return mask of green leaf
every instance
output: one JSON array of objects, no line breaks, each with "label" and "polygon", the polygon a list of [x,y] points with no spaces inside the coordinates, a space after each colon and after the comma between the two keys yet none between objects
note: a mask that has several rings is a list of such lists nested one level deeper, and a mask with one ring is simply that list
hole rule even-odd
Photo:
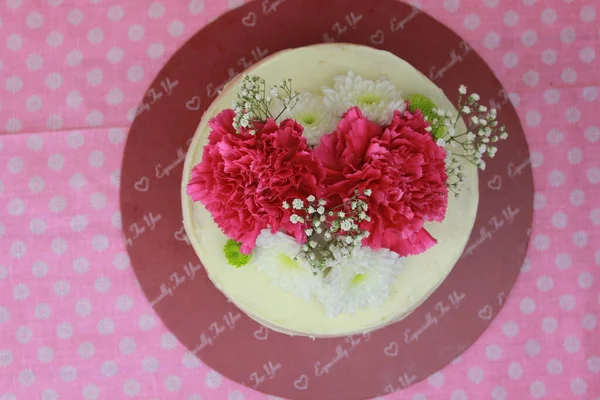
[{"label": "green leaf", "polygon": [[[420,94],[414,94],[407,97],[407,99],[409,102],[409,110],[412,114],[417,110],[421,111],[422,114],[427,117],[429,123],[435,119],[440,119],[433,111],[437,106],[432,100],[425,96]],[[446,131],[445,127],[442,127],[436,131],[436,127],[432,126],[433,130],[433,136],[437,139],[444,136]]]},{"label": "green leaf", "polygon": [[224,246],[223,251],[229,265],[239,268],[248,263],[252,255],[242,254],[240,250],[242,244],[234,240],[229,239]]}]

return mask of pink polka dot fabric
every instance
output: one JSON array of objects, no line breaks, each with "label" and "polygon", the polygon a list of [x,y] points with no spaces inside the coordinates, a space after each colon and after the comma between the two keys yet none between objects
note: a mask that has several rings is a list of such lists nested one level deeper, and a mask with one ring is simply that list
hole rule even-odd
[{"label": "pink polka dot fabric", "polygon": [[[233,382],[206,367],[183,348],[161,323],[136,283],[122,239],[118,197],[121,158],[134,107],[159,69],[186,39],[230,8],[239,6],[244,0],[78,0],[2,0],[0,10],[0,400],[25,399],[221,399],[234,400],[271,398]],[[420,6],[463,36],[485,58],[504,85],[517,108],[530,144],[535,183],[535,215],[530,249],[520,277],[502,312],[483,336],[457,360],[427,380],[385,399],[495,399],[600,399],[600,176],[599,63],[597,59],[600,4],[593,0],[421,0]]]}]

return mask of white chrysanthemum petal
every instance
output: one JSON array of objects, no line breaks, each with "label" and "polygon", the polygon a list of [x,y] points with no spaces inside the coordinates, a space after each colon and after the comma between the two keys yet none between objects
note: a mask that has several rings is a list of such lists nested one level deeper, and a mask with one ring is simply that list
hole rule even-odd
[{"label": "white chrysanthemum petal", "polygon": [[[323,97],[309,92],[301,92],[298,98],[298,103],[290,110],[283,111],[282,118],[291,118],[304,127],[303,136],[307,137],[307,143],[312,146],[318,145],[322,136],[335,130],[339,118],[329,111],[325,105]],[[281,102],[273,101],[271,113],[275,116],[279,114],[282,110]]]},{"label": "white chrysanthemum petal", "polygon": [[341,118],[348,109],[354,106],[358,106],[365,117],[374,122],[381,125],[387,125],[392,121],[393,115],[395,110],[405,111],[405,101],[395,86],[388,79],[371,80],[367,80],[357,75],[351,71],[346,75],[339,76],[334,79],[334,88],[324,87],[323,89],[325,105],[335,117]]},{"label": "white chrysanthemum petal", "polygon": [[300,254],[301,246],[294,238],[281,232],[274,233],[273,235],[269,229],[263,229],[257,239],[256,245],[251,258],[251,263],[257,266],[258,271],[265,273],[275,285],[290,293],[307,300],[311,299],[313,294],[313,289],[319,279],[313,275],[310,266],[299,256],[297,260],[293,260]]},{"label": "white chrysanthemum petal", "polygon": [[345,257],[340,252],[334,251],[334,258],[331,271],[318,287],[316,291],[316,298],[324,307],[327,314],[333,317],[341,313],[353,314],[357,309],[364,307],[379,307],[389,296],[391,287],[397,278],[397,274],[403,267],[398,254],[386,249],[375,250],[368,247],[357,246],[352,251],[350,255]]}]

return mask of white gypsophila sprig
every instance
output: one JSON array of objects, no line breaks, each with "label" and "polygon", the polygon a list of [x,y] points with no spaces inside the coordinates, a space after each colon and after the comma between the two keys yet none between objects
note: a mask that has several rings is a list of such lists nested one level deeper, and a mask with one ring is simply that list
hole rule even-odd
[{"label": "white gypsophila sprig", "polygon": [[[235,114],[233,123],[233,127],[238,131],[245,129],[249,134],[253,135],[257,132],[253,129],[255,122],[263,122],[272,117],[276,122],[285,111],[293,108],[297,103],[299,93],[292,90],[292,79],[284,80],[280,85],[273,87],[267,92],[266,82],[262,77],[254,76],[244,75],[237,94],[237,101],[233,101],[233,107]],[[277,102],[280,106],[280,113],[274,114],[270,111],[273,107],[273,102]]]},{"label": "white gypsophila sprig", "polygon": [[405,102],[400,92],[388,79],[368,80],[350,71],[346,75],[336,76],[333,88],[325,87],[323,89],[325,103],[329,110],[339,119],[350,108],[354,106],[358,106],[365,117],[374,122],[380,125],[387,125],[392,121],[395,110],[405,111]]},{"label": "white gypsophila sprig", "polygon": [[257,239],[250,263],[255,265],[259,271],[265,273],[274,284],[284,290],[303,299],[308,300],[312,298],[314,286],[318,284],[318,280],[316,279],[310,266],[303,257],[299,257],[300,249],[301,245],[297,243],[294,238],[281,232],[271,233],[270,229],[263,229]]},{"label": "white gypsophila sprig", "polygon": [[[459,96],[457,108],[457,114],[434,108],[435,118],[430,121],[432,134],[439,145],[443,146],[448,150],[449,156],[447,163],[447,172],[450,178],[447,183],[450,190],[458,196],[460,185],[464,179],[462,168],[458,162],[458,158],[464,158],[482,170],[486,168],[486,157],[493,158],[497,151],[496,143],[500,140],[504,140],[508,138],[505,126],[500,126],[497,120],[497,109],[491,109],[480,103],[480,96],[476,93],[468,94],[466,85],[460,85],[459,90]],[[456,131],[460,119],[465,119],[467,130],[460,133]]]},{"label": "white gypsophila sprig", "polygon": [[[282,118],[291,118],[304,127],[303,136],[307,138],[307,143],[312,146],[318,145],[322,136],[333,131],[337,124],[337,120],[325,105],[324,98],[315,94],[308,92],[300,92],[297,102],[295,106],[284,111],[281,115]],[[273,111],[275,115],[279,114],[283,106],[280,102],[274,104]]]},{"label": "white gypsophila sprig", "polygon": [[333,318],[341,313],[353,313],[358,309],[364,307],[378,307],[389,297],[391,288],[397,278],[397,274],[402,270],[403,265],[398,254],[387,249],[375,250],[369,247],[363,247],[355,244],[350,250],[349,255],[336,248],[331,249],[333,256],[328,263],[330,271],[326,278],[320,281],[315,293],[316,298],[323,306],[327,315]]}]

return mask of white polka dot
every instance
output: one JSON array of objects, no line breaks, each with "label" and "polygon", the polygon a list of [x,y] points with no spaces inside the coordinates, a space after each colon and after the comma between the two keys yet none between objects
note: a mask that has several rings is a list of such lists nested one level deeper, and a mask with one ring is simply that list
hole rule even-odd
[{"label": "white polka dot", "polygon": [[48,129],[53,130],[58,130],[62,127],[63,123],[62,117],[60,115],[54,114],[48,118],[47,123],[46,125]]},{"label": "white polka dot", "polygon": [[557,19],[557,14],[555,10],[551,8],[547,8],[542,11],[542,12],[540,17],[542,22],[547,25],[550,25],[555,23]]},{"label": "white polka dot", "polygon": [[87,75],[87,81],[90,85],[95,86],[97,86],[101,84],[103,80],[103,71],[98,68],[94,68],[88,72]]},{"label": "white polka dot", "polygon": [[122,339],[119,346],[121,352],[126,355],[129,355],[135,352],[136,348],[136,343],[134,339],[132,338],[127,337],[127,338]]},{"label": "white polka dot", "polygon": [[[217,371],[211,370],[205,374],[205,383],[208,388],[212,389],[216,389],[220,387],[222,383],[222,377]],[[434,376],[438,377],[439,372],[434,374],[429,378],[429,382],[432,386],[436,387],[440,387],[443,383],[443,375],[441,375],[442,384],[437,386],[431,383]]]},{"label": "white polka dot", "polygon": [[561,75],[561,79],[566,83],[569,84],[574,83],[577,79],[577,75],[576,71],[571,68],[566,68],[562,71]]},{"label": "white polka dot", "polygon": [[192,353],[190,352],[186,352],[182,358],[182,363],[185,367],[189,369],[193,369],[198,368],[201,364],[197,357]]},{"label": "white polka dot", "polygon": [[69,24],[76,26],[81,24],[83,20],[83,14],[81,10],[77,9],[73,9],[68,13],[67,18],[67,20]]},{"label": "white polka dot", "polygon": [[580,340],[575,336],[567,336],[564,341],[563,345],[565,350],[569,353],[577,353],[580,349]]},{"label": "white polka dot", "polygon": [[104,39],[104,32],[102,28],[97,27],[89,30],[88,33],[87,38],[89,43],[93,45],[97,45],[101,43]]},{"label": "white polka dot", "polygon": [[486,347],[485,351],[486,355],[486,358],[493,361],[498,360],[502,357],[502,349],[499,345],[495,344],[491,344]]},{"label": "white polka dot", "polygon": [[584,134],[587,140],[591,143],[595,143],[599,141],[600,139],[600,129],[596,126],[589,126],[586,130]]},{"label": "white polka dot", "polygon": [[552,219],[552,223],[554,227],[559,229],[563,229],[567,226],[568,220],[567,214],[561,211],[560,211],[553,214]]},{"label": "white polka dot", "polygon": [[542,234],[538,234],[534,236],[533,241],[533,245],[535,249],[540,251],[544,251],[548,249],[550,245],[550,238],[546,235]]},{"label": "white polka dot", "polygon": [[101,368],[101,372],[104,377],[114,377],[118,372],[118,366],[115,361],[107,361],[102,364]]},{"label": "white polka dot", "polygon": [[29,387],[34,384],[35,380],[35,376],[34,372],[30,369],[25,369],[20,371],[18,376],[18,380],[21,385],[25,387]]},{"label": "white polka dot", "polygon": [[20,77],[13,76],[9,77],[6,81],[6,90],[10,93],[14,94],[20,91],[23,87],[23,82]]},{"label": "white polka dot", "polygon": [[165,49],[164,45],[160,43],[153,43],[148,47],[147,54],[149,58],[155,60],[163,56]]},{"label": "white polka dot", "polygon": [[588,23],[592,22],[595,20],[596,16],[596,10],[594,6],[592,5],[584,5],[580,10],[580,14],[579,14],[581,21]]},{"label": "white polka dot", "polygon": [[597,184],[600,183],[600,168],[594,167],[588,169],[587,174],[587,178],[589,182],[593,184]]},{"label": "white polka dot", "polygon": [[520,309],[523,314],[528,315],[532,314],[535,310],[536,308],[536,304],[534,300],[530,298],[523,298],[520,303]]},{"label": "white polka dot", "polygon": [[6,131],[11,133],[15,133],[21,130],[22,128],[22,123],[20,119],[16,118],[11,118],[6,122],[5,127]]},{"label": "white polka dot", "polygon": [[59,400],[59,396],[57,391],[53,389],[44,389],[46,390],[42,391],[42,395],[41,400]]},{"label": "white polka dot", "polygon": [[52,31],[47,35],[46,39],[46,43],[52,48],[56,48],[60,46],[63,42],[64,39],[63,34],[57,31]]},{"label": "white polka dot", "polygon": [[100,293],[106,293],[110,290],[111,286],[111,281],[106,277],[99,277],[95,282],[94,286],[96,290]]},{"label": "white polka dot", "polygon": [[62,196],[57,195],[50,198],[49,205],[49,209],[54,213],[59,213],[63,211],[66,207],[66,200],[67,199]]},{"label": "white polka dot", "polygon": [[124,56],[124,52],[121,48],[116,47],[110,48],[107,53],[107,58],[110,63],[115,64],[116,64],[122,61]]},{"label": "white polka dot", "polygon": [[544,275],[538,278],[536,282],[536,285],[539,291],[543,292],[547,292],[551,290],[554,286],[554,284],[553,280],[550,276]]},{"label": "white polka dot", "polygon": [[477,384],[481,383],[484,379],[484,371],[479,367],[472,367],[468,369],[467,374],[468,379],[472,382],[476,384]]},{"label": "white polka dot", "polygon": [[173,37],[178,37],[182,35],[184,33],[185,29],[185,25],[182,21],[178,20],[174,20],[169,24],[168,29],[168,34]]},{"label": "white polka dot", "polygon": [[72,382],[76,379],[77,375],[77,373],[74,367],[70,366],[64,366],[60,368],[59,372],[60,378],[66,382]]},{"label": "white polka dot", "polygon": [[105,318],[101,320],[100,320],[97,327],[100,335],[105,336],[113,334],[115,331],[115,324],[111,319]]},{"label": "white polka dot", "polygon": [[0,350],[0,366],[1,368],[5,368],[9,367],[12,363],[13,359],[13,357],[12,353],[8,350]]},{"label": "white polka dot", "polygon": [[59,256],[65,254],[65,253],[68,249],[68,243],[65,239],[61,237],[56,237],[52,242],[51,246],[53,253]]},{"label": "white polka dot", "polygon": [[87,384],[83,389],[82,394],[84,398],[84,400],[98,400],[100,395],[100,391],[95,385],[91,384]]},{"label": "white polka dot", "polygon": [[572,311],[575,306],[576,302],[573,296],[571,295],[564,295],[559,298],[559,302],[561,309],[565,310],[566,311]]},{"label": "white polka dot", "polygon": [[22,283],[18,284],[13,287],[13,295],[14,299],[18,301],[22,301],[26,300],[29,296],[30,295],[30,291],[27,285]]},{"label": "white polka dot", "polygon": [[125,382],[125,383],[123,387],[123,390],[126,395],[130,397],[135,397],[139,394],[141,390],[141,386],[138,380],[130,379]]},{"label": "white polka dot", "polygon": [[124,141],[125,137],[125,133],[122,129],[118,128],[113,128],[109,130],[108,135],[109,142],[112,144],[118,144]]},{"label": "white polka dot", "polygon": [[37,71],[41,69],[43,65],[43,59],[41,55],[37,53],[30,53],[26,59],[26,63],[28,70],[32,71]]},{"label": "white polka dot", "polygon": [[36,306],[36,307],[34,311],[35,317],[40,320],[44,321],[49,319],[52,315],[52,311],[51,306],[45,303],[41,303]]},{"label": "white polka dot", "polygon": [[507,321],[503,326],[503,331],[504,335],[510,338],[513,338],[517,336],[519,332],[519,325],[514,321]]},{"label": "white polka dot", "polygon": [[171,376],[167,376],[164,382],[165,389],[169,392],[174,393],[174,392],[178,392],[181,388],[182,381],[180,377],[173,375],[169,375]]},{"label": "white polka dot", "polygon": [[48,0],[48,4],[49,4],[54,7],[57,7],[63,3],[63,0]]},{"label": "white polka dot", "polygon": [[124,17],[124,11],[121,5],[114,5],[109,8],[107,13],[107,17],[110,21],[115,22],[119,21],[120,20]]},{"label": "white polka dot", "polygon": [[158,370],[159,366],[159,361],[154,357],[145,357],[142,361],[142,368],[145,372],[150,373],[154,373]]},{"label": "white polka dot", "polygon": [[586,246],[588,242],[588,236],[586,232],[584,231],[578,231],[573,234],[572,240],[574,245],[579,248],[582,248]]},{"label": "white polka dot", "polygon": [[19,173],[23,170],[24,166],[24,162],[22,158],[14,156],[14,157],[9,158],[7,165],[9,172],[15,174]]},{"label": "white polka dot", "polygon": [[519,20],[519,15],[516,11],[512,10],[509,10],[504,13],[504,23],[506,26],[513,27],[517,25]]},{"label": "white polka dot", "polygon": [[586,101],[591,102],[595,101],[597,99],[598,95],[598,87],[594,86],[587,86],[582,89],[582,96]]},{"label": "white polka dot", "polygon": [[9,310],[4,307],[0,306],[0,325],[4,324],[9,321],[10,317],[10,314]]},{"label": "white polka dot", "polygon": [[534,127],[539,125],[541,121],[541,114],[536,110],[531,110],[527,112],[526,117],[526,124],[531,127]]},{"label": "white polka dot", "polygon": [[509,92],[508,95],[509,99],[514,106],[517,107],[520,103],[520,97],[517,93],[513,92]]},{"label": "white polka dot", "polygon": [[568,107],[565,113],[566,117],[566,118],[569,123],[577,123],[580,119],[581,118],[581,114],[580,110],[576,107]]},{"label": "white polka dot", "polygon": [[77,274],[81,275],[87,273],[89,269],[90,264],[88,260],[87,259],[83,257],[79,257],[74,260],[72,264],[73,269]]},{"label": "white polka dot", "polygon": [[467,15],[464,19],[463,26],[468,30],[473,30],[477,29],[480,25],[481,24],[481,20],[479,16],[476,14],[472,13]]},{"label": "white polka dot", "polygon": [[541,193],[535,191],[534,196],[534,209],[538,210],[544,208],[546,204],[547,201],[546,196]]},{"label": "white polka dot", "polygon": [[125,295],[122,295],[117,298],[116,305],[117,309],[122,312],[126,312],[130,310],[133,306],[134,302],[133,301],[129,296]]},{"label": "white polka dot", "polygon": [[91,358],[95,355],[95,347],[92,343],[88,341],[81,344],[78,349],[78,353],[81,358],[85,360],[87,360]]},{"label": "white polka dot", "polygon": [[590,288],[593,284],[593,276],[590,272],[586,271],[583,271],[578,277],[578,283],[580,288],[582,289],[586,289]]},{"label": "white polka dot", "polygon": [[128,77],[129,81],[133,82],[137,82],[141,80],[144,76],[144,72],[143,68],[139,65],[135,65],[128,69]]},{"label": "white polka dot", "polygon": [[11,256],[16,259],[20,259],[24,257],[27,253],[27,248],[26,244],[22,241],[15,241],[11,244],[10,253],[11,251]]},{"label": "white polka dot", "polygon": [[591,221],[594,225],[600,225],[600,208],[597,208],[590,211],[590,215],[589,217]]},{"label": "white polka dot", "polygon": [[15,10],[22,6],[22,0],[6,0],[6,6],[11,9]]},{"label": "white polka dot", "polygon": [[518,55],[514,52],[510,51],[510,52],[505,53],[503,57],[503,61],[504,65],[508,68],[515,68],[518,63]]},{"label": "white polka dot", "polygon": [[558,322],[556,318],[552,317],[545,317],[542,321],[542,329],[545,333],[550,334],[555,332],[558,328]]},{"label": "white polka dot", "polygon": [[25,204],[21,199],[17,198],[15,198],[8,203],[7,210],[9,214],[14,216],[18,216],[23,214],[25,210]]},{"label": "white polka dot", "polygon": [[75,305],[76,312],[78,316],[82,317],[86,317],[90,315],[92,310],[92,305],[90,301],[86,299],[80,299]]},{"label": "white polka dot", "polygon": [[484,37],[484,46],[489,49],[494,49],[498,47],[500,43],[501,38],[499,34],[495,32],[488,32]]},{"label": "white polka dot", "polygon": [[124,95],[122,91],[118,88],[114,87],[107,92],[106,97],[106,102],[111,105],[117,105],[122,103],[124,99]]},{"label": "white polka dot", "polygon": [[[186,399],[189,400],[202,400],[202,398],[201,396],[197,394],[193,394]],[[282,400],[284,399],[274,397],[269,395],[268,400]],[[424,400],[426,399],[421,399]],[[413,399],[414,400],[414,396]],[[419,400],[418,398],[417,400]]]},{"label": "white polka dot", "polygon": [[583,158],[583,154],[582,151],[578,148],[571,148],[568,153],[568,159],[570,164],[575,165],[580,164]]},{"label": "white polka dot", "polygon": [[551,49],[547,49],[542,52],[541,58],[543,63],[547,65],[552,65],[556,63],[558,56],[557,57],[557,52]]},{"label": "white polka dot", "polygon": [[32,266],[32,273],[35,278],[40,279],[45,277],[48,273],[49,268],[47,264],[43,261],[39,260],[35,262],[34,262]]},{"label": "white polka dot", "polygon": [[70,292],[70,286],[69,282],[64,280],[59,280],[61,281],[57,281],[54,285],[54,291],[57,296],[62,297],[67,296]]},{"label": "white polka dot", "polygon": [[66,58],[66,62],[68,66],[74,67],[80,65],[83,60],[83,55],[81,51],[76,49],[74,49],[67,54]]},{"label": "white polka dot", "polygon": [[[600,373],[600,357],[596,356],[590,356],[587,360],[587,365],[589,370],[594,373]],[[1,355],[0,358],[1,360]]]},{"label": "white polka dot", "polygon": [[536,381],[530,384],[530,392],[531,396],[535,399],[537,399],[545,397],[546,393],[546,389],[545,385],[541,382],[540,381]]},{"label": "white polka dot", "polygon": [[86,179],[84,175],[80,173],[75,173],[75,174],[71,176],[69,180],[69,184],[73,189],[78,190],[82,188],[86,185]]},{"label": "white polka dot", "polygon": [[587,385],[586,381],[579,377],[572,380],[571,379],[570,387],[573,394],[580,396],[586,394],[587,390]]},{"label": "white polka dot", "polygon": [[[231,391],[228,395],[227,400],[245,400],[245,397],[243,393],[237,390],[233,390],[235,391]],[[462,389],[458,389],[452,393],[450,400],[468,400],[466,396],[466,395]]]},{"label": "white polka dot", "polygon": [[555,187],[559,187],[563,185],[565,180],[565,175],[563,171],[559,170],[552,170],[548,176],[548,181],[551,186]]},{"label": "white polka dot", "polygon": [[538,341],[534,339],[530,339],[526,342],[525,347],[525,352],[528,356],[533,357],[537,356],[540,352],[541,351],[541,347]]},{"label": "white polka dot", "polygon": [[509,364],[507,372],[510,379],[515,380],[517,380],[521,378],[523,374],[523,369],[522,365],[518,362],[511,362],[513,363]]},{"label": "white polka dot", "polygon": [[30,342],[33,336],[33,332],[32,331],[29,327],[25,326],[19,326],[21,327],[17,328],[16,334],[16,338],[18,342],[22,344],[26,344]]},{"label": "white polka dot", "polygon": [[139,41],[143,38],[145,29],[144,28],[144,27],[138,24],[136,24],[129,27],[128,32],[128,37],[131,41],[135,42]]},{"label": "white polka dot", "polygon": [[524,31],[522,35],[521,36],[521,41],[526,47],[530,47],[536,44],[538,38],[537,33],[536,31],[530,29],[525,31]]},{"label": "white polka dot", "polygon": [[582,319],[582,325],[586,330],[591,331],[595,329],[597,325],[597,319],[595,315],[593,314],[586,314]]},{"label": "white polka dot", "polygon": [[43,147],[44,141],[41,135],[37,134],[31,134],[27,139],[27,146],[31,151],[36,152],[40,151]]},{"label": "white polka dot", "polygon": [[108,237],[105,235],[99,234],[101,235],[96,235],[92,238],[91,242],[93,249],[99,252],[105,251],[108,248],[109,244]]},{"label": "white polka dot", "polygon": [[572,27],[566,27],[561,30],[560,37],[561,41],[565,44],[569,44],[573,42],[576,38],[576,33],[574,28]]},{"label": "white polka dot", "polygon": [[198,15],[202,13],[204,9],[204,0],[190,0],[188,7],[189,12],[193,15]]},{"label": "white polka dot", "polygon": [[151,4],[150,5],[148,11],[148,16],[152,19],[158,19],[162,17],[164,15],[165,11],[165,6],[160,2],[156,1]]},{"label": "white polka dot", "polygon": [[544,93],[544,99],[547,104],[557,104],[560,99],[560,91],[557,89],[547,89]]},{"label": "white polka dot", "polygon": [[[459,4],[459,0],[445,0],[444,3],[444,7],[450,12],[454,12],[458,8]],[[244,4],[244,0],[228,0],[228,8],[231,10],[239,7],[243,5]],[[495,2],[498,0],[484,0],[487,2]],[[452,11],[450,9],[451,7],[457,7]]]},{"label": "white polka dot", "polygon": [[54,91],[61,87],[63,81],[62,76],[58,73],[51,73],[46,77],[45,81],[46,85],[49,89]]},{"label": "white polka dot", "polygon": [[88,126],[95,127],[101,126],[104,120],[104,117],[101,111],[97,110],[93,110],[87,115],[86,119]]},{"label": "white polka dot", "polygon": [[38,348],[37,352],[38,360],[43,363],[46,364],[52,362],[54,355],[54,351],[51,347],[47,346],[41,346],[43,347]]},{"label": "white polka dot", "polygon": [[104,164],[105,160],[105,156],[103,152],[99,150],[93,150],[90,154],[88,158],[88,161],[91,167],[96,168],[101,168]]},{"label": "white polka dot", "polygon": [[156,325],[156,319],[151,315],[142,315],[139,320],[138,323],[140,330],[147,332],[152,330]]},{"label": "white polka dot", "polygon": [[21,49],[23,42],[23,40],[20,35],[16,34],[11,34],[6,40],[6,47],[7,49],[15,52]]}]

